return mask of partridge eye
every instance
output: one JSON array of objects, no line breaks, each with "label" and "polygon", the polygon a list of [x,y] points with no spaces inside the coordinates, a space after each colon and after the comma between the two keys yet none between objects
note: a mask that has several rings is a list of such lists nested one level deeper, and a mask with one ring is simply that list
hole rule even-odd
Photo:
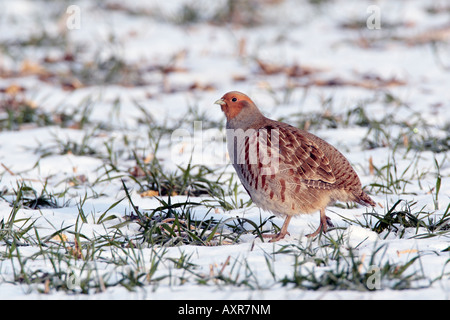
[{"label": "partridge eye", "polygon": [[238,101],[237,100],[236,96],[235,98],[234,96],[231,101],[234,102]]}]

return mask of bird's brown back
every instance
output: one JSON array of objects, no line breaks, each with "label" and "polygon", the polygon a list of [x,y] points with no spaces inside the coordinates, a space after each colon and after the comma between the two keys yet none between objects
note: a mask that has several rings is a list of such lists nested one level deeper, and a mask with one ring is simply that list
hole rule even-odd
[{"label": "bird's brown back", "polygon": [[309,132],[299,129],[285,123],[274,121],[266,118],[265,126],[259,129],[269,132],[277,129],[279,138],[279,147],[280,161],[283,165],[282,170],[286,172],[288,176],[312,189],[331,190],[332,200],[349,201],[355,201],[365,205],[369,204],[374,205],[373,201],[362,191],[360,179],[347,159],[334,147],[325,141]]}]

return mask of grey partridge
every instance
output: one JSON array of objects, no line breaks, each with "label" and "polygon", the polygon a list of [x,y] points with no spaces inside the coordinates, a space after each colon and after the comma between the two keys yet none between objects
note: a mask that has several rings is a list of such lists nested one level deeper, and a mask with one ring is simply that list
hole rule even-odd
[{"label": "grey partridge", "polygon": [[282,239],[286,236],[289,223],[293,215],[308,214],[320,210],[320,224],[316,231],[306,236],[313,237],[328,230],[328,226],[332,226],[330,219],[325,214],[326,206],[335,201],[352,201],[367,206],[375,206],[375,202],[362,190],[360,179],[347,159],[334,147],[315,135],[282,122],[272,120],[264,116],[250,98],[245,94],[235,91],[227,93],[214,103],[220,105],[226,117],[227,147],[233,165],[242,184],[255,204],[264,210],[270,211],[276,215],[286,217],[279,233],[263,236],[269,238],[273,242]]}]

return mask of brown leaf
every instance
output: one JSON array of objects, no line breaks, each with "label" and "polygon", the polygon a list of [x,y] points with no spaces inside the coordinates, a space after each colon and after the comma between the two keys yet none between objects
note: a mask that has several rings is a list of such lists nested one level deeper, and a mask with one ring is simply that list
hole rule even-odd
[{"label": "brown leaf", "polygon": [[11,84],[11,85],[5,88],[6,89],[1,89],[0,91],[10,95],[15,95],[21,92],[24,92],[26,89],[23,87],[15,84]]},{"label": "brown leaf", "polygon": [[189,90],[193,90],[208,91],[212,91],[216,89],[213,84],[202,84],[198,82],[195,82],[189,86]]},{"label": "brown leaf", "polygon": [[370,156],[369,161],[369,171],[370,175],[374,175],[374,169],[373,160],[372,156]]},{"label": "brown leaf", "polygon": [[22,62],[22,64],[20,70],[21,73],[31,75],[43,75],[47,74],[47,73],[44,67],[39,64],[39,63],[31,61],[27,59]]},{"label": "brown leaf", "polygon": [[68,253],[72,255],[74,258],[79,259],[83,259],[83,255],[78,241],[75,237],[75,246],[73,247],[69,247],[68,249]]},{"label": "brown leaf", "polygon": [[285,71],[288,76],[291,77],[302,77],[307,76],[314,73],[319,72],[320,70],[315,68],[309,67],[301,66],[298,64],[294,64],[293,66],[287,67]]},{"label": "brown leaf", "polygon": [[150,197],[159,196],[159,192],[155,190],[148,190],[143,192],[139,195],[142,197]]},{"label": "brown leaf", "polygon": [[285,67],[281,66],[261,61],[263,60],[257,59],[256,60],[256,61],[262,73],[269,75],[277,74],[283,72],[284,68]]},{"label": "brown leaf", "polygon": [[244,75],[236,74],[237,75],[233,75],[232,78],[235,82],[240,82],[248,80],[246,79],[248,78]]},{"label": "brown leaf", "polygon": [[67,242],[68,239],[66,235],[62,233],[56,235],[51,238],[52,241],[61,242]]},{"label": "brown leaf", "polygon": [[239,40],[238,49],[238,56],[241,57],[245,56],[246,54],[246,45],[247,43],[246,38],[242,38]]},{"label": "brown leaf", "polygon": [[138,166],[137,165],[133,167],[129,170],[129,171],[132,176],[137,178],[138,177],[142,177],[146,176],[145,172]]},{"label": "brown leaf", "polygon": [[71,81],[66,81],[61,83],[63,90],[70,91],[72,91],[79,88],[83,87],[83,84],[79,80],[75,78],[76,79],[69,80]]}]

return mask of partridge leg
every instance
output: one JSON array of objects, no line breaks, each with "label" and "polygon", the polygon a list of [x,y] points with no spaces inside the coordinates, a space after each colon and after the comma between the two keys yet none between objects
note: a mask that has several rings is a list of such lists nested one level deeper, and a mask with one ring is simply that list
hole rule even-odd
[{"label": "partridge leg", "polygon": [[328,226],[333,227],[333,225],[330,218],[326,216],[325,212],[325,208],[321,208],[323,209],[320,209],[320,224],[316,231],[314,233],[306,235],[308,238],[317,236],[322,230],[324,234],[325,233],[326,233],[328,229]]},{"label": "partridge leg", "polygon": [[270,238],[269,242],[275,242],[280,240],[284,238],[286,235],[287,233],[289,236],[289,232],[287,230],[289,223],[292,217],[293,216],[287,216],[279,233],[277,234],[263,234],[262,236],[265,238]]}]

